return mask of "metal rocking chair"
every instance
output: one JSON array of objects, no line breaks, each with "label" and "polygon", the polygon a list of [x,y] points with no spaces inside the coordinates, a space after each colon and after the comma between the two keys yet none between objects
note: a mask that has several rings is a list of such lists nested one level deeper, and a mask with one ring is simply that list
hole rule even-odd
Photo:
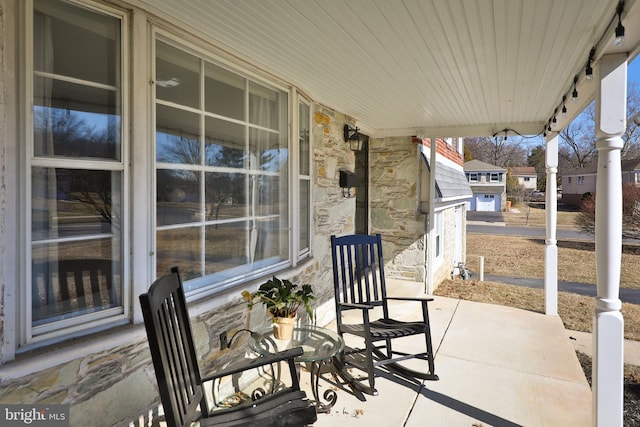
[{"label": "metal rocking chair", "polygon": [[[291,349],[275,355],[262,357],[235,365],[208,378],[201,378],[194,346],[182,283],[177,268],[173,268],[171,274],[161,277],[153,283],[148,292],[139,296],[160,395],[168,427],[188,426],[200,416],[200,426],[302,426],[314,423],[317,419],[316,410],[312,403],[300,389],[294,359],[302,354],[302,348]],[[279,388],[271,394],[263,395],[262,391],[248,401],[229,408],[210,412],[203,388],[203,383],[238,374],[247,370],[271,364],[275,364],[284,361],[288,363],[292,386]]]},{"label": "metal rocking chair", "polygon": [[[365,349],[351,349],[345,352],[345,365],[356,367],[367,374],[369,386],[359,383],[353,384],[366,393],[375,395],[375,368],[381,366],[390,372],[411,379],[439,380],[435,370],[427,303],[433,298],[404,298],[387,296],[382,249],[381,234],[375,235],[352,235],[339,237],[331,236],[337,327],[339,335],[351,334],[364,339]],[[410,322],[395,320],[389,316],[389,304],[390,300],[409,301],[418,301],[422,307],[422,319]],[[414,355],[394,350],[392,344],[394,339],[420,334],[424,336],[426,351]],[[426,360],[428,367],[424,372],[409,368],[398,362],[415,358]],[[358,309],[361,313],[360,323],[345,323],[344,312]],[[370,313],[377,307],[381,307],[382,316],[376,320],[370,320]]]}]

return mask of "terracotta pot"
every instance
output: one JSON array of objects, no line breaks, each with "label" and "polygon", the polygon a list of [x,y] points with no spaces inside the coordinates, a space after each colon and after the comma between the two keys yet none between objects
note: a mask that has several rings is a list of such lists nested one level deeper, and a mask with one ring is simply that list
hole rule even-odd
[{"label": "terracotta pot", "polygon": [[273,326],[274,338],[282,340],[287,340],[291,339],[293,331],[296,321],[296,317],[291,318],[283,317],[273,317]]}]

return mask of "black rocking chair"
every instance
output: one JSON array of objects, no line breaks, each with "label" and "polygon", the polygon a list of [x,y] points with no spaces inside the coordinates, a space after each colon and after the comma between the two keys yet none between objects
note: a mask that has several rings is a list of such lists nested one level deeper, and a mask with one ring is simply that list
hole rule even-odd
[{"label": "black rocking chair", "polygon": [[[197,361],[184,294],[178,268],[173,268],[171,274],[161,277],[154,282],[147,293],[139,296],[142,309],[160,396],[168,426],[188,426],[200,416],[200,426],[302,426],[314,423],[317,417],[315,408],[300,388],[293,359],[303,353],[301,348],[292,349],[272,356],[261,357],[232,367],[207,378],[201,378]],[[250,400],[228,409],[221,409],[210,412],[203,386],[204,382],[216,380],[270,364],[277,364],[281,361],[287,361],[292,383],[291,387],[280,387],[271,394],[253,396],[258,400]]]},{"label": "black rocking chair", "polygon": [[[368,387],[361,383],[352,384],[365,393],[376,395],[375,384],[375,367],[382,366],[390,372],[409,379],[438,380],[435,369],[427,303],[434,298],[416,298],[388,297],[385,280],[381,235],[351,235],[339,237],[331,236],[337,328],[340,335],[351,334],[364,339],[364,349],[351,348],[345,351],[345,365],[355,367],[366,373],[368,380]],[[409,301],[418,301],[422,307],[422,319],[410,322],[395,320],[389,316],[389,304],[390,300]],[[415,354],[409,354],[392,349],[392,340],[418,334],[424,335],[426,351]],[[409,368],[398,362],[416,358],[427,361],[428,367],[424,372]],[[343,314],[349,310],[359,310],[362,315],[360,323],[344,323]],[[370,311],[377,307],[382,307],[382,317],[376,320],[370,320]]]}]

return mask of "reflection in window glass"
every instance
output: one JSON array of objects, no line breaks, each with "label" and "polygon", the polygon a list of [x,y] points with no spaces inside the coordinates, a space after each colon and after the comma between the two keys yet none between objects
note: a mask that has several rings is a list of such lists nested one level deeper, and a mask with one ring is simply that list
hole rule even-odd
[{"label": "reflection in window glass", "polygon": [[246,187],[246,176],[242,174],[218,173],[207,173],[206,178],[205,189],[206,219],[215,221],[226,220],[245,217],[247,214],[245,201],[246,197],[245,191]]},{"label": "reflection in window glass", "polygon": [[44,72],[112,86],[119,84],[120,48],[120,20],[90,11],[59,0],[35,0],[33,21],[34,51],[33,60],[35,72]]},{"label": "reflection in window glass", "polygon": [[310,202],[310,182],[307,180],[300,180],[300,193],[299,198],[300,208],[299,215],[300,227],[299,249],[301,250],[308,249],[310,245],[310,226],[309,222]]},{"label": "reflection in window glass", "polygon": [[219,166],[236,168],[240,168],[244,167],[245,140],[245,126],[235,123],[218,119],[207,117],[205,130],[206,134],[205,146],[206,158],[206,164],[210,166]]},{"label": "reflection in window glass", "polygon": [[61,0],[33,0],[33,21],[33,76],[33,134],[32,161],[29,165],[31,182],[27,197],[30,203],[31,241],[27,258],[31,266],[31,299],[22,307],[32,316],[25,327],[26,341],[69,328],[78,331],[105,324],[105,319],[120,316],[129,310],[123,306],[124,287],[122,258],[123,248],[123,195],[125,166],[123,162],[122,103],[122,23],[120,18]]},{"label": "reflection in window glass", "polygon": [[249,122],[256,125],[273,130],[277,130],[280,119],[279,116],[281,97],[281,92],[266,87],[250,81],[249,88]]},{"label": "reflection in window glass", "polygon": [[157,225],[185,224],[190,224],[202,220],[201,214],[200,181],[200,173],[189,170],[163,169],[159,169],[156,176],[157,188]]},{"label": "reflection in window glass", "polygon": [[34,155],[39,156],[57,156],[111,159],[120,160],[120,126],[120,113],[115,91],[96,88],[47,78],[34,77]]},{"label": "reflection in window glass", "polygon": [[156,45],[156,95],[157,99],[167,101],[186,106],[195,108],[199,107],[200,91],[199,86],[200,60],[192,55],[186,53],[168,44],[158,41]]},{"label": "reflection in window glass", "polygon": [[[197,95],[189,94],[189,99],[204,99],[202,105],[188,104],[186,100],[168,99],[169,89],[159,94],[156,104],[157,190],[157,253],[162,254],[157,260],[157,275],[164,274],[173,264],[186,264],[189,271],[186,279],[207,279],[190,281],[186,286],[187,290],[211,286],[224,286],[225,282],[241,280],[289,258],[288,199],[288,129],[286,93],[248,80],[244,77],[189,54],[181,54],[164,42],[158,42],[158,63],[164,71],[172,70],[173,75],[193,73],[188,80],[197,83]],[[171,239],[182,239],[181,230],[185,233],[183,246],[178,249]],[[174,88],[181,88],[184,81],[180,78]]]},{"label": "reflection in window glass", "polygon": [[245,79],[231,72],[210,63],[206,63],[205,68],[205,110],[208,112],[231,118],[240,120],[244,119],[245,111]]},{"label": "reflection in window glass", "polygon": [[209,226],[206,227],[206,237],[205,241],[206,261],[205,274],[210,274],[222,272],[246,265],[250,262],[248,254],[249,229],[247,221],[237,221],[239,222],[228,223]]},{"label": "reflection in window glass", "polygon": [[299,145],[299,175],[310,175],[309,171],[310,167],[310,107],[306,104],[300,101],[299,106],[299,139],[298,137]]},{"label": "reflection in window glass", "polygon": [[182,280],[188,280],[201,276],[201,227],[188,227],[175,229],[161,230],[157,231],[157,268],[158,276],[170,273],[172,267],[179,266]]},{"label": "reflection in window glass", "polygon": [[201,151],[199,118],[197,114],[174,108],[158,105],[156,111],[156,160],[161,162],[191,164],[192,165],[200,164],[200,153]]},{"label": "reflection in window glass", "polygon": [[34,327],[55,321],[62,320],[122,305],[122,287],[118,246],[112,239],[105,238],[62,243],[53,243],[34,246],[32,260],[32,318]]},{"label": "reflection in window glass", "polygon": [[111,233],[120,229],[121,196],[120,191],[121,186],[120,173],[109,171],[32,167],[32,237],[34,241],[54,238]]},{"label": "reflection in window glass", "polygon": [[263,171],[276,172],[281,171],[283,167],[286,168],[288,157],[288,150],[280,146],[280,135],[269,131],[262,130],[250,128],[249,147],[252,167]]}]

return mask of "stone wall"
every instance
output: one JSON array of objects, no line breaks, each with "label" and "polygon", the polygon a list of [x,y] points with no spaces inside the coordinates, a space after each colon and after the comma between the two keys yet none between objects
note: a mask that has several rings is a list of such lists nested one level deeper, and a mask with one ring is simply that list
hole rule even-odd
[{"label": "stone wall", "polygon": [[383,249],[386,263],[385,272],[389,278],[424,282],[425,268],[424,236],[425,232],[425,215],[418,212],[418,200],[417,189],[420,164],[417,155],[417,141],[411,137],[370,139],[370,201],[371,233],[381,233],[383,237]]}]

